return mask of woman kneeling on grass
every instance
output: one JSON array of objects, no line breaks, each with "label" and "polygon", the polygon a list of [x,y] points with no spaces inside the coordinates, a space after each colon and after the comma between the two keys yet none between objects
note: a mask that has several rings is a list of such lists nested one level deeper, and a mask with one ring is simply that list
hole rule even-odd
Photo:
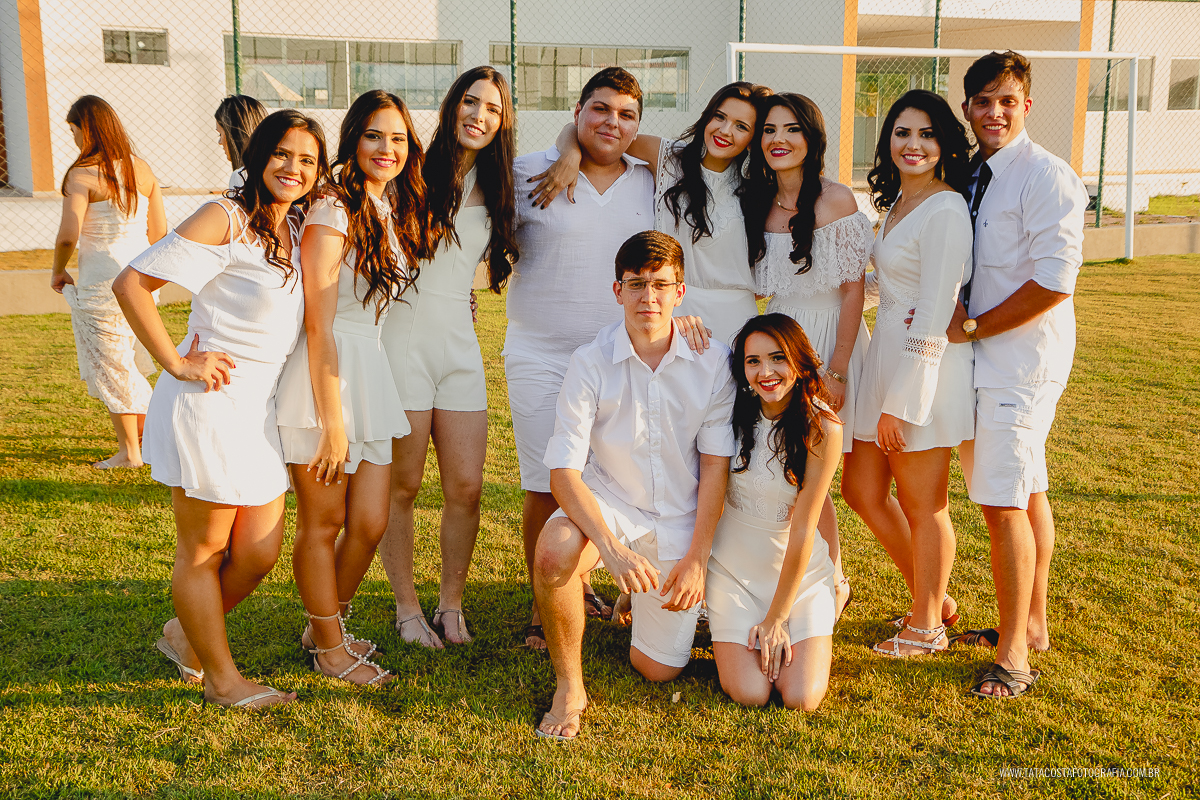
[{"label": "woman kneeling on grass", "polygon": [[[204,685],[205,699],[220,705],[255,709],[295,700],[295,696],[244,679],[232,661],[223,616],[253,591],[276,563],[284,533],[284,495],[288,482],[276,419],[275,394],[281,370],[299,335],[303,313],[300,272],[294,264],[303,214],[327,168],[323,134],[317,122],[291,109],[269,115],[252,134],[245,153],[247,182],[225,198],[211,200],[123,271],[114,282],[114,292],[139,339],[164,367],[149,403],[143,449],[154,479],[171,487],[178,539],[171,586],[177,618],[168,621],[156,646],[177,666],[184,681]],[[170,280],[193,292],[187,336],[176,351],[150,294]]]},{"label": "woman kneeling on grass", "polygon": [[732,368],[739,390],[734,406],[733,425],[741,453],[733,459],[723,514],[715,532],[706,586],[706,598],[715,659],[722,688],[739,704],[762,706],[775,688],[786,707],[813,711],[820,705],[828,686],[835,615],[835,569],[824,538],[816,534],[817,522],[841,454],[842,424],[826,404],[819,360],[801,326],[788,315],[775,313],[749,319],[734,341]]},{"label": "woman kneeling on grass", "polygon": [[393,437],[405,436],[411,430],[380,338],[389,309],[412,283],[408,266],[414,263],[424,222],[424,185],[421,175],[422,152],[403,101],[394,94],[375,89],[360,96],[351,106],[342,125],[334,181],[312,207],[304,223],[301,245],[305,302],[305,334],[284,369],[278,397],[280,433],[297,494],[298,520],[293,562],[297,584],[310,624],[300,640],[314,657],[314,669],[351,683],[377,685],[389,680],[388,672],[366,658],[374,651],[374,644],[348,636],[343,621],[387,526]]}]

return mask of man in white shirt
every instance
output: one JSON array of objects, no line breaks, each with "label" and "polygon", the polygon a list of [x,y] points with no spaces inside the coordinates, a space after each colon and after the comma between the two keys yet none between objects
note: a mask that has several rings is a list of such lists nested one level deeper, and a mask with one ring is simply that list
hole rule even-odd
[{"label": "man in white shirt", "polygon": [[[507,292],[507,333],[503,354],[524,499],[522,528],[527,564],[531,571],[535,544],[544,524],[558,506],[550,490],[550,472],[542,462],[554,427],[555,405],[572,352],[591,341],[600,329],[622,317],[608,297],[613,259],[622,242],[635,233],[654,227],[654,179],[644,162],[624,154],[637,134],[642,110],[642,92],[635,78],[624,69],[613,67],[599,71],[585,85],[575,111],[576,133],[583,155],[573,203],[563,194],[541,210],[530,206],[528,179],[546,171],[559,155],[556,148],[519,157],[514,162],[514,183],[517,191],[516,236],[520,253]],[[530,646],[543,646],[536,607],[533,622],[525,634]]]},{"label": "man in white shirt", "polygon": [[703,353],[692,352],[671,318],[684,293],[683,252],[678,242],[667,234],[649,230],[631,237],[616,254],[616,282],[611,285],[625,318],[601,330],[593,342],[574,352],[558,399],[555,429],[544,459],[551,472],[551,489],[560,506],[540,534],[534,560],[533,585],[558,683],[553,704],[536,731],[542,736],[571,739],[579,733],[579,717],[587,703],[580,662],[584,627],[581,577],[603,562],[623,592],[632,592],[631,664],[649,681],[668,681],[679,675],[689,660],[715,527],[721,515],[730,459],[737,451],[731,424],[735,388],[726,347],[716,341]]},{"label": "man in white shirt", "polygon": [[955,640],[997,646],[996,660],[971,692],[985,698],[1019,697],[1041,674],[1029,667],[1028,648],[1049,649],[1046,609],[1049,567],[1055,539],[1053,516],[1046,494],[1048,487],[1045,445],[1060,397],[1068,380],[1075,349],[1075,321],[1071,298],[1082,261],[1084,215],[1088,197],[1082,182],[1066,162],[1032,142],[1023,127],[1031,108],[1029,61],[1013,51],[982,56],[965,73],[963,110],[980,147],[970,209],[975,229],[973,276],[947,332],[951,342],[975,342],[976,438],[961,445],[960,455],[971,499],[980,504],[989,529],[999,617],[999,628],[968,632]]}]

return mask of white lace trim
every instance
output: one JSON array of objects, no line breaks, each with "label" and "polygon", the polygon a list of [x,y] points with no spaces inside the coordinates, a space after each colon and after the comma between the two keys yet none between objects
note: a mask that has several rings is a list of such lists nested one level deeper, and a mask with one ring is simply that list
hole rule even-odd
[{"label": "white lace trim", "polygon": [[[735,167],[731,166],[723,172],[714,172],[702,167],[702,175],[709,192],[708,204],[706,208],[711,235],[715,237],[734,225],[740,226],[744,223],[741,207],[735,193],[740,178]],[[658,174],[656,178],[656,208],[659,212],[659,229],[669,229],[675,226],[675,217],[662,201],[666,190],[676,184],[682,176],[677,168],[674,153],[683,149],[686,143],[678,140],[663,139],[660,145]],[[689,226],[687,218],[681,214],[679,224],[680,228]],[[681,211],[685,210],[687,201],[683,197]]]},{"label": "white lace trim", "polygon": [[771,447],[771,436],[774,426],[772,421],[760,416],[755,429],[755,444],[750,459],[749,468],[743,473],[731,473],[725,501],[733,508],[761,519],[783,522],[790,521],[798,490],[786,483],[781,470],[772,466],[780,464]]},{"label": "white lace trim", "polygon": [[892,324],[898,315],[905,318],[908,316],[908,311],[915,308],[918,298],[914,296],[906,296],[897,292],[888,285],[886,280],[881,274],[877,281],[879,300],[876,322],[877,327]]},{"label": "white lace trim", "polygon": [[909,336],[905,341],[902,352],[903,356],[921,361],[930,366],[937,366],[940,362],[949,340],[944,336],[940,337],[917,337]]},{"label": "white lace trim", "polygon": [[766,234],[766,253],[755,269],[756,289],[762,295],[809,297],[835,290],[843,283],[859,280],[864,276],[873,243],[872,225],[864,213],[857,212],[814,230],[812,250],[812,267],[802,275],[795,274],[800,267],[789,259],[793,248],[790,234]]}]

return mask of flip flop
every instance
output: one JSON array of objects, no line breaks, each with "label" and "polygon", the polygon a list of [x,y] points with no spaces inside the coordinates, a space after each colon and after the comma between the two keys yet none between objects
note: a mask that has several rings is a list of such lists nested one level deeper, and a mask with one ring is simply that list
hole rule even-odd
[{"label": "flip flop", "polygon": [[177,668],[181,679],[184,683],[203,686],[204,682],[204,675],[203,670],[195,670],[182,663],[180,656],[174,649],[166,638],[162,636],[155,644],[156,649],[171,661]]},{"label": "flip flop", "polygon": [[526,646],[532,650],[545,651],[547,647],[536,647],[529,645],[528,640],[535,637],[541,639],[545,643],[545,638],[543,626],[539,624],[529,624],[524,630],[524,637],[526,641]]},{"label": "flip flop", "polygon": [[541,722],[535,729],[535,735],[540,738],[556,741],[567,742],[575,741],[581,733],[581,716],[587,707],[586,703],[583,708],[569,711],[561,721],[553,718],[552,723],[559,724],[565,727],[574,723],[577,732],[572,736],[566,736],[559,734],[552,734],[541,731],[540,725],[552,717],[549,711],[543,717]]},{"label": "flip flop", "polygon": [[[971,695],[990,700],[1002,700],[1015,699],[1021,696],[1034,686],[1040,677],[1040,670],[1032,670],[1025,672],[1018,670],[1006,668],[994,662],[970,690]],[[980,691],[985,683],[999,683],[1008,687],[1010,694],[1006,695],[988,694]]]},{"label": "flip flop", "polygon": [[997,647],[999,638],[998,630],[994,628],[988,628],[984,629],[976,629],[968,630],[951,638],[950,645],[981,646]]},{"label": "flip flop", "polygon": [[286,694],[274,688],[267,688],[269,690],[249,696],[232,704],[227,708],[235,708],[256,711],[282,704],[272,704],[272,706],[257,706],[253,704],[259,701],[273,697],[287,698]]}]

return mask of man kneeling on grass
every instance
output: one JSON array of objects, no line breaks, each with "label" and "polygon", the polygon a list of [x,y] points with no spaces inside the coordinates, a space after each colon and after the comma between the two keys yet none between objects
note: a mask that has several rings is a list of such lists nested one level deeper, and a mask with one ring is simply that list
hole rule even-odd
[{"label": "man kneeling on grass", "polygon": [[684,296],[682,249],[675,238],[652,230],[634,235],[617,251],[614,293],[625,318],[601,330],[594,341],[574,352],[558,399],[555,429],[544,460],[551,471],[551,492],[560,506],[541,532],[535,552],[533,586],[558,684],[552,705],[535,732],[549,738],[574,739],[588,700],[583,683],[581,655],[584,614],[581,577],[603,562],[622,592],[633,592],[630,662],[649,681],[668,681],[678,676],[689,661],[714,531],[722,510],[730,457],[737,452],[730,422],[735,390],[729,366],[729,350],[714,339],[706,352],[694,353],[672,322],[672,312]]}]

